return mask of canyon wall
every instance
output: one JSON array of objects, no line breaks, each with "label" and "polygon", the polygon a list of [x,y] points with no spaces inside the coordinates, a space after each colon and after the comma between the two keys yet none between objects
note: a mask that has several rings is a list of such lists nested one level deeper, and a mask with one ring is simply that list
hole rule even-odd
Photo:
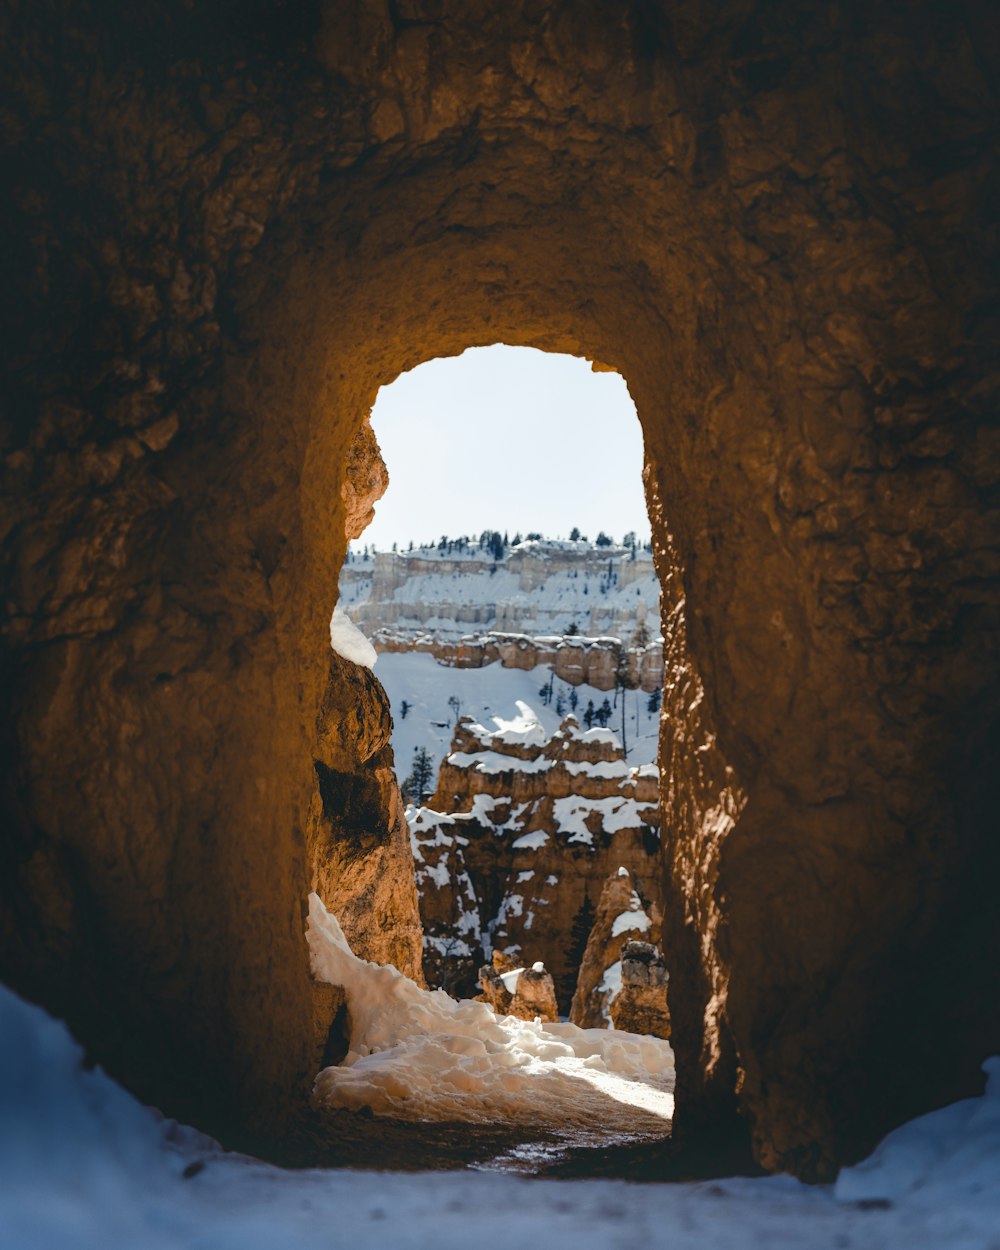
[{"label": "canyon wall", "polygon": [[651,555],[641,547],[598,546],[587,541],[532,539],[501,550],[496,558],[479,549],[466,546],[454,553],[421,547],[412,552],[377,553],[369,557],[352,553],[340,576],[340,593],[347,612],[371,636],[383,630],[395,637],[428,633],[443,642],[470,632],[493,632],[535,635],[562,635],[568,630],[595,636],[609,635],[629,643],[639,624],[648,625],[651,636],[658,632],[659,592]]},{"label": "canyon wall", "polygon": [[499,341],[579,354],[626,377],[644,429],[647,489],[667,638],[661,776],[678,1133],[721,1132],[738,1111],[764,1165],[825,1177],[906,1117],[980,1088],[979,1060],[1000,1048],[1000,1005],[985,990],[1000,959],[992,780],[998,746],[996,486],[996,7],[981,1],[810,5],[723,0],[719,4],[341,3],[105,6],[1,3],[3,208],[2,647],[4,828],[0,858],[0,974],[68,1020],[95,1057],[147,1099],[224,1137],[268,1151],[303,1113],[316,1057],[304,926],[319,710],[328,684],[327,625],[354,505],[341,492],[355,438],[380,386],[424,360]]},{"label": "canyon wall", "polygon": [[425,806],[409,810],[425,939],[424,962],[429,983],[466,997],[474,991],[480,965],[498,949],[529,964],[541,961],[554,978],[561,1011],[568,1013],[595,908],[608,874],[625,865],[658,923],[662,905],[657,771],[654,766],[629,767],[614,733],[601,729],[582,730],[571,715],[550,739],[526,716],[522,727],[497,734],[465,718],[457,725],[451,751],[440,766],[436,790]]}]

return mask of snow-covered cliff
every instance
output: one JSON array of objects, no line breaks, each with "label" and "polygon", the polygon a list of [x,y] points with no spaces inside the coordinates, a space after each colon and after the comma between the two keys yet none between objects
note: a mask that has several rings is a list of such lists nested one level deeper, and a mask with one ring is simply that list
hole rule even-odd
[{"label": "snow-covered cliff", "polygon": [[[620,739],[610,728],[585,729],[569,714],[552,734],[546,731],[531,708],[521,701],[512,720],[495,717],[492,730],[464,716],[455,728],[450,752],[439,767],[436,790],[424,806],[407,808],[424,931],[424,967],[429,983],[468,993],[481,963],[498,948],[532,962],[539,959],[554,976],[562,1010],[567,1010],[576,986],[577,971],[605,878],[625,864],[658,926],[661,912],[658,774],[654,764],[631,765],[625,760]],[[632,937],[643,933],[637,921]]]},{"label": "snow-covered cliff", "polygon": [[457,543],[396,553],[350,554],[340,577],[340,602],[349,615],[369,635],[386,628],[398,633],[433,634],[442,639],[456,639],[466,634],[495,631],[536,636],[577,633],[591,637],[612,636],[628,643],[641,624],[652,638],[659,634],[659,589],[650,552],[639,546],[598,546],[589,542],[541,539],[493,549]]}]

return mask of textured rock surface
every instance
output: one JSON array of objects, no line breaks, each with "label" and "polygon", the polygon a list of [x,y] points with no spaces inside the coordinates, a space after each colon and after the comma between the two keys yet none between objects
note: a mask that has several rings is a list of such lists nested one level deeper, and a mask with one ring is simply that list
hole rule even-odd
[{"label": "textured rock surface", "polygon": [[637,891],[643,886],[623,865],[604,880],[591,930],[587,942],[569,1014],[572,1022],[584,1028],[608,1027],[611,1023],[611,1003],[623,985],[622,968],[622,952],[627,943],[640,937],[653,943],[659,942],[662,918],[654,900],[643,899]]},{"label": "textured rock surface", "polygon": [[329,681],[320,709],[314,764],[317,780],[306,831],[311,873],[310,889],[318,893],[328,910],[337,916],[355,954],[376,963],[391,964],[422,985],[422,935],[409,833],[390,746],[391,720],[386,695],[371,671],[331,652]]},{"label": "textured rock surface", "polygon": [[502,952],[494,951],[491,964],[482,966],[479,972],[480,998],[490,1004],[499,1015],[509,1014],[525,1020],[539,1019],[544,1022],[556,1022],[559,1018],[553,978],[539,961],[526,968]]},{"label": "textured rock surface", "polygon": [[671,1034],[669,1010],[667,999],[668,972],[662,953],[653,943],[639,941],[627,941],[621,950],[621,988],[608,1005],[608,1009],[612,1024],[617,1029],[669,1039]]},{"label": "textured rock surface", "polygon": [[656,556],[672,631],[664,694],[668,924],[679,1133],[722,1124],[738,1097],[764,1163],[822,1175],[906,1117],[979,1087],[978,1059],[1000,1048],[1000,1003],[982,991],[1000,961],[994,890],[1000,852],[990,791],[998,743],[996,490],[996,8],[982,0],[816,5],[723,0],[718,4],[371,3],[74,5],[0,5],[4,106],[2,531],[5,826],[0,877],[0,973],[71,1021],[99,1059],[145,1097],[227,1137],[275,1141],[303,1104],[314,1054],[303,910],[311,873],[305,836],[331,598],[352,508],[341,497],[350,448],[379,386],[424,359],[499,340],[583,354],[625,375],[643,425]]},{"label": "textured rock surface", "polygon": [[348,450],[341,490],[345,513],[345,535],[348,540],[358,538],[374,517],[374,504],[384,493],[388,485],[388,476],[369,418],[366,418],[355,435]]},{"label": "textured rock surface", "polygon": [[451,752],[439,769],[437,788],[426,807],[409,810],[425,940],[424,965],[428,981],[460,996],[471,994],[474,971],[494,945],[531,963],[541,959],[554,976],[562,1009],[568,1012],[589,927],[579,936],[581,917],[591,916],[607,874],[624,864],[632,871],[659,912],[661,867],[655,766],[629,767],[612,732],[596,729],[585,733],[570,715],[550,740],[509,741],[463,717],[456,727]]}]

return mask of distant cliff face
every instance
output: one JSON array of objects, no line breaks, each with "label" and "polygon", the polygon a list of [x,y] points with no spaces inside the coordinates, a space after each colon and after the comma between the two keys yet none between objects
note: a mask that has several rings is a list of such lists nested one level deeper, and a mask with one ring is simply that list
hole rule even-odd
[{"label": "distant cliff face", "polygon": [[479,965],[499,948],[530,964],[539,959],[553,975],[561,1009],[567,1012],[605,879],[620,867],[626,868],[650,916],[659,924],[661,906],[658,816],[658,772],[653,764],[630,768],[614,733],[602,729],[582,730],[571,715],[550,739],[522,703],[519,717],[492,732],[464,717],[456,728],[451,753],[441,765],[436,791],[427,806],[408,809],[424,933],[424,969],[429,983],[463,994],[473,992]]},{"label": "distant cliff face", "polygon": [[384,629],[412,636],[432,630],[439,639],[489,631],[535,635],[562,635],[571,630],[590,637],[611,636],[628,642],[641,624],[653,638],[659,634],[659,589],[651,554],[639,547],[597,546],[587,542],[528,541],[506,549],[496,560],[490,552],[471,547],[446,549],[424,548],[405,553],[380,553],[368,558],[352,555],[340,576],[340,602],[367,634]]},{"label": "distant cliff face", "polygon": [[[527,671],[547,665],[558,678],[574,686],[586,684],[604,692],[615,688],[621,645],[616,637],[536,636],[493,632],[464,636],[457,640],[424,633],[418,634],[384,627],[376,631],[370,638],[379,652],[416,652],[430,654],[442,664],[454,668],[479,668],[498,662],[502,667]],[[663,643],[658,641],[626,647],[625,658],[630,684],[648,693],[661,690],[663,677]]]}]

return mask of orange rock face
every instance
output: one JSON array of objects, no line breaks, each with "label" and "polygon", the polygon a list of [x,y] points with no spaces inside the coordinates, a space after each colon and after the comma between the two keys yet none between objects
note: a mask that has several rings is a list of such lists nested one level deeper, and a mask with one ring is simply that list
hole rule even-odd
[{"label": "orange rock face", "polygon": [[440,766],[437,791],[426,807],[411,812],[411,829],[425,934],[425,968],[429,982],[459,993],[470,993],[470,977],[494,945],[530,965],[539,959],[552,973],[563,1012],[568,1010],[590,924],[580,933],[582,921],[599,896],[610,866],[628,865],[659,917],[660,877],[656,767],[629,768],[612,732],[596,729],[584,733],[571,715],[552,738],[493,735],[464,717],[456,727],[452,751]]},{"label": "orange rock face", "polygon": [[612,1022],[611,1004],[622,987],[622,951],[626,943],[637,938],[654,943],[659,941],[663,914],[657,904],[643,899],[636,887],[640,885],[624,865],[609,875],[603,884],[592,928],[589,935],[570,1011],[570,1021],[586,1028],[608,1027]]},{"label": "orange rock face", "polygon": [[[541,665],[548,665],[558,677],[573,686],[586,683],[600,690],[615,689],[619,658],[619,640],[612,638],[542,638],[491,632],[481,636],[471,635],[457,640],[437,639],[430,635],[412,637],[398,635],[387,629],[380,629],[371,638],[377,650],[392,652],[414,651],[432,655],[443,664],[459,668],[479,668],[498,661],[504,667],[529,671]],[[640,688],[648,693],[661,688],[663,677],[663,649],[657,642],[640,648],[626,647],[626,669],[631,688]]]},{"label": "orange rock face", "polygon": [[645,474],[666,637],[661,758],[666,933],[680,1136],[745,1121],[764,1165],[827,1177],[905,1118],[981,1088],[980,1060],[1000,1048],[1000,1001],[983,991],[1000,962],[995,886],[1000,867],[992,784],[1000,734],[994,89],[995,5],[980,1],[847,5],[721,0],[713,4],[360,3],[225,5],[76,5],[0,4],[5,170],[3,356],[6,410],[0,433],[4,829],[0,878],[0,975],[71,1022],[93,1055],[145,1098],[226,1138],[269,1150],[304,1113],[316,1046],[303,910],[314,869],[307,838],[333,590],[366,488],[343,490],[377,388],[424,360],[499,341],[580,354],[625,376],[644,430]]},{"label": "orange rock face", "polygon": [[386,695],[371,671],[333,653],[330,660],[330,679],[321,710],[321,726],[314,763],[318,784],[310,809],[306,835],[312,869],[311,887],[338,918],[355,954],[376,963],[393,965],[422,985],[422,936],[409,835],[389,741],[391,722]]},{"label": "orange rock face", "polygon": [[668,974],[662,951],[650,942],[630,940],[621,949],[621,987],[608,1006],[611,1021],[615,1029],[656,1036],[669,1041],[671,1030],[667,993]]},{"label": "orange rock face", "polygon": [[490,1004],[499,1015],[515,1015],[519,1019],[553,1022],[559,1020],[553,978],[538,960],[530,967],[522,966],[502,952],[494,951],[492,963],[482,966],[479,972],[479,982],[482,993],[479,997]]}]

